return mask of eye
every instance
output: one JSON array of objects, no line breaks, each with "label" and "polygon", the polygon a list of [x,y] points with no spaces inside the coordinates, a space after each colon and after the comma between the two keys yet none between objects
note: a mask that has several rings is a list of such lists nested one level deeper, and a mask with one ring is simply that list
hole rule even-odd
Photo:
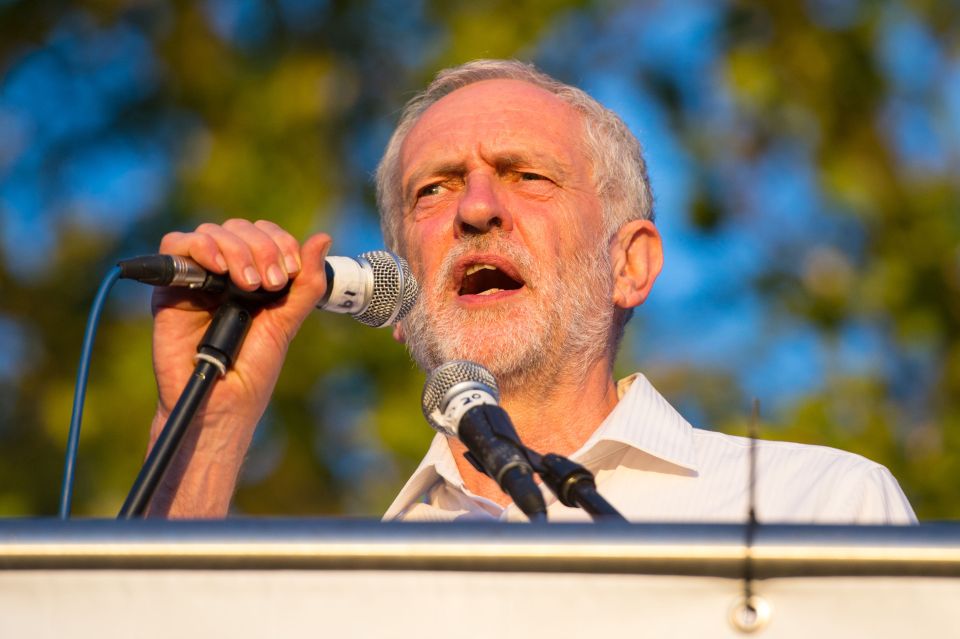
[{"label": "eye", "polygon": [[527,181],[542,180],[548,180],[545,176],[536,173],[530,172],[520,172],[519,176],[521,180]]},{"label": "eye", "polygon": [[429,184],[421,188],[416,192],[416,196],[418,199],[424,197],[434,196],[439,194],[442,187],[442,183],[435,183]]}]

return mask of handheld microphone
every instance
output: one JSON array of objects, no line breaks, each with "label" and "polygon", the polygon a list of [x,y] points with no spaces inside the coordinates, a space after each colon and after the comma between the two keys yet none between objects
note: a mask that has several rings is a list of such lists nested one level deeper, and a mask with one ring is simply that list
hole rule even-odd
[{"label": "handheld microphone", "polygon": [[522,444],[505,410],[499,406],[499,391],[494,376],[482,365],[466,360],[454,360],[439,366],[430,373],[424,387],[422,398],[422,410],[429,424],[443,434],[458,437],[468,449],[467,459],[479,470],[494,479],[501,488],[531,520],[546,520],[546,506],[540,490],[534,480],[534,472],[527,458]]},{"label": "handheld microphone", "polygon": [[[317,309],[350,314],[360,322],[373,327],[381,327],[398,322],[409,313],[419,294],[419,286],[404,259],[387,251],[380,250],[363,253],[356,258],[332,256],[325,259],[327,290]],[[126,259],[118,263],[121,278],[135,280],[156,286],[186,287],[193,290],[216,294],[224,294],[233,299],[254,304],[266,304],[279,300],[287,294],[289,285],[277,291],[256,290],[247,291],[236,286],[227,274],[210,273],[190,258],[182,256],[159,254]]]}]

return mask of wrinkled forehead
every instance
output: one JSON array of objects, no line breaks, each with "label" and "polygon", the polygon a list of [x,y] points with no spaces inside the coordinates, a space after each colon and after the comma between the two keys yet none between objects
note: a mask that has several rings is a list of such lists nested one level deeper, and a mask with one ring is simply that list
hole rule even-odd
[{"label": "wrinkled forehead", "polygon": [[404,184],[417,163],[436,161],[438,157],[465,153],[481,147],[492,152],[520,152],[550,154],[559,161],[574,165],[589,161],[583,141],[583,115],[572,106],[547,90],[523,81],[498,79],[480,81],[455,90],[427,108],[406,136],[401,147],[401,180]]}]

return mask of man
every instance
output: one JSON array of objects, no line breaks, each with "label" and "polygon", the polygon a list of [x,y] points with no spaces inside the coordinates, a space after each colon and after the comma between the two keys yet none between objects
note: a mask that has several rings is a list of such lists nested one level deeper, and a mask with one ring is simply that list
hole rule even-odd
[{"label": "man", "polygon": [[[394,332],[425,370],[455,358],[484,363],[499,380],[503,404],[526,444],[535,450],[570,455],[595,472],[600,492],[631,520],[741,521],[747,510],[748,441],[693,428],[639,374],[615,384],[612,368],[617,346],[632,309],[646,301],[664,260],[640,145],[620,119],[583,93],[516,62],[478,61],[441,73],[426,91],[408,104],[377,173],[383,231],[389,247],[406,256],[424,291],[412,314]],[[226,514],[239,468],[257,422],[266,407],[290,341],[325,289],[322,263],[331,239],[320,233],[302,244],[271,222],[231,220],[220,226],[205,224],[192,233],[170,233],[162,239],[160,252],[188,255],[213,272],[228,273],[240,287],[277,289],[294,280],[285,303],[258,314],[234,370],[216,386],[151,509],[153,514],[169,516],[221,516]],[[763,521],[901,523],[915,521],[911,508],[888,470],[865,459],[833,449],[763,441],[758,454],[757,511]],[[422,464],[385,515],[387,519],[522,518],[496,485],[463,459],[463,445],[438,434]],[[155,297],[155,365],[161,399],[152,434],[156,436],[192,369],[191,357],[210,317],[179,292],[161,289]],[[548,497],[549,519],[587,519]]]}]

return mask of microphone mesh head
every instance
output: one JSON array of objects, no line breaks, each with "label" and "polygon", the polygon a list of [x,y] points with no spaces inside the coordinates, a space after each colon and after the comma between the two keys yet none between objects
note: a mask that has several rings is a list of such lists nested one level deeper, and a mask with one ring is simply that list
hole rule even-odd
[{"label": "microphone mesh head", "polygon": [[445,396],[456,386],[465,383],[481,384],[487,387],[496,400],[499,401],[499,389],[495,378],[489,370],[477,363],[467,360],[452,360],[441,365],[431,371],[425,383],[422,396],[421,407],[424,415],[428,422],[434,429],[446,434],[454,434],[447,425],[443,413]]},{"label": "microphone mesh head", "polygon": [[364,310],[353,317],[359,321],[370,326],[380,327],[397,322],[409,313],[419,294],[419,286],[412,274],[406,260],[387,251],[378,250],[364,253],[358,256],[370,264],[373,274],[372,297]]}]

